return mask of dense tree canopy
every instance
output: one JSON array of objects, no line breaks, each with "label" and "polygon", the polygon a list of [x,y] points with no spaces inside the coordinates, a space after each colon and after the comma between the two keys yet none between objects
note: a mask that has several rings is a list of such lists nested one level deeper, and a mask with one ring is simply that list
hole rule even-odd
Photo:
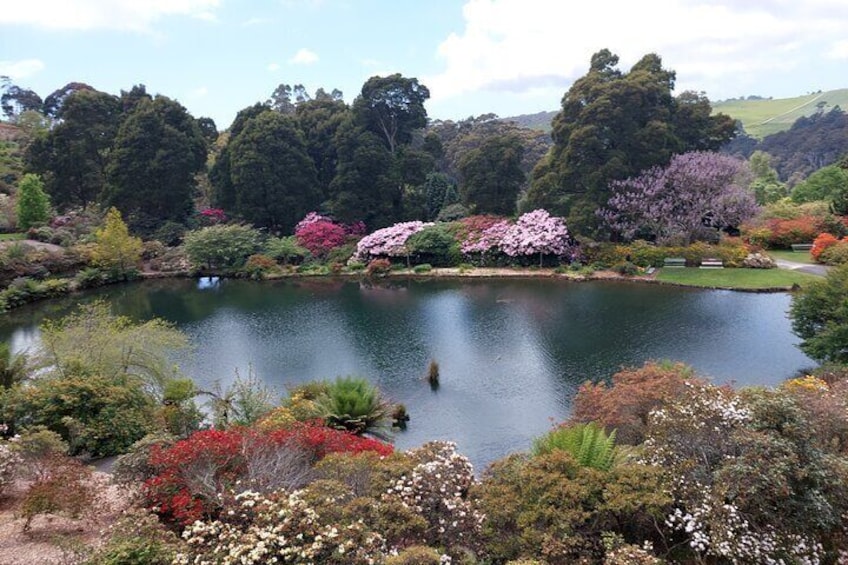
[{"label": "dense tree canopy", "polygon": [[563,98],[561,110],[553,122],[553,150],[534,172],[532,184],[527,200],[527,207],[543,207],[569,217],[569,225],[580,231],[591,230],[597,226],[595,210],[607,201],[609,182],[633,176],[650,167],[667,163],[673,154],[695,149],[716,149],[734,134],[735,124],[727,115],[710,116],[710,105],[702,96],[685,93],[677,98],[672,96],[676,73],[663,68],[659,56],[647,54],[626,73],[617,69],[618,57],[605,49],[593,55],[589,72],[575,82]]},{"label": "dense tree canopy", "polygon": [[521,168],[521,161],[524,149],[520,139],[512,134],[488,138],[481,146],[466,153],[460,162],[460,171],[463,179],[460,188],[463,204],[480,214],[512,215],[515,211],[517,198],[525,176]]},{"label": "dense tree canopy", "polygon": [[290,233],[298,220],[320,203],[320,196],[315,168],[293,118],[269,110],[246,122],[244,129],[231,141],[230,154],[230,177],[235,196],[235,210],[238,215],[257,226],[265,227]]},{"label": "dense tree canopy", "polygon": [[420,84],[416,78],[407,78],[398,73],[385,77],[373,76],[363,86],[360,94],[353,103],[353,110],[362,125],[382,138],[390,152],[394,154],[399,145],[406,144],[412,140],[412,131],[425,127],[427,122],[427,114],[423,104],[431,95],[426,86]]},{"label": "dense tree canopy", "polygon": [[181,222],[192,212],[195,183],[194,175],[205,166],[207,149],[205,140],[195,119],[178,103],[162,95],[152,100],[144,98],[138,102],[119,128],[106,170],[108,182],[105,203],[116,207],[126,215],[130,225],[146,231],[166,220]]},{"label": "dense tree canopy", "polygon": [[28,159],[30,168],[44,175],[47,190],[56,206],[61,209],[73,206],[83,206],[100,200],[106,185],[106,168],[122,116],[120,101],[116,96],[90,89],[78,89],[62,99],[59,116],[62,120],[45,136],[37,139],[29,146]]},{"label": "dense tree canopy", "polygon": [[800,346],[805,353],[816,360],[840,363],[848,363],[848,265],[844,265],[830,271],[825,280],[813,282],[792,300],[791,315],[794,332],[803,340]]}]

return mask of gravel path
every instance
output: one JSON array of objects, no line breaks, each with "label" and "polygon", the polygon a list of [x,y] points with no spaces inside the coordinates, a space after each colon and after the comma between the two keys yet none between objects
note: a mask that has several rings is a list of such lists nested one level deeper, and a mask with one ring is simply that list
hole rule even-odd
[{"label": "gravel path", "polygon": [[776,262],[778,267],[783,269],[794,270],[819,276],[826,276],[831,267],[823,265],[800,263],[781,259],[777,259]]}]

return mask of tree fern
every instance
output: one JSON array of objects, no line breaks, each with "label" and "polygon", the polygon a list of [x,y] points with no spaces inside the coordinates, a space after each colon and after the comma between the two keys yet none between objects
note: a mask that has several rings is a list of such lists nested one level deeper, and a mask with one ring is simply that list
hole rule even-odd
[{"label": "tree fern", "polygon": [[606,471],[610,469],[614,463],[617,451],[615,444],[615,430],[608,435],[602,427],[594,422],[584,424],[574,424],[557,428],[534,441],[532,451],[534,456],[543,455],[559,449],[570,454],[580,465]]}]

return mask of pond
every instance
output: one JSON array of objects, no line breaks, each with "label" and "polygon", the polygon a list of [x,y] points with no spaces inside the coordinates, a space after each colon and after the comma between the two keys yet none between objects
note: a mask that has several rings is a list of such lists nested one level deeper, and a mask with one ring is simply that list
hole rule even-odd
[{"label": "pond", "polygon": [[[172,321],[191,338],[195,351],[176,360],[184,372],[203,386],[230,382],[236,373],[253,373],[283,393],[286,385],[342,375],[365,375],[392,399],[406,405],[412,417],[407,430],[395,435],[398,448],[414,447],[430,439],[453,439],[478,468],[511,452],[529,449],[531,440],[568,416],[574,391],[583,381],[605,379],[623,366],[640,365],[649,358],[682,360],[719,383],[774,385],[815,363],[800,352],[786,316],[792,298],[786,293],[758,294],[603,281],[580,283],[538,278],[534,279],[410,280],[373,285],[348,280],[304,279],[266,282],[165,280],[116,286],[72,298],[33,305],[9,313],[0,320],[0,335],[19,349],[37,342],[40,320],[65,314],[75,304],[100,297],[111,301],[116,312],[140,319],[159,317]],[[434,391],[423,378],[431,359],[438,362],[441,372],[440,387]]]}]

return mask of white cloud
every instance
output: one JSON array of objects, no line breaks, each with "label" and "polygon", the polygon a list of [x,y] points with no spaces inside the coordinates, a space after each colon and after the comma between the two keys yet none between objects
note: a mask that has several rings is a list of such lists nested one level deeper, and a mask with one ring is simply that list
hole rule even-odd
[{"label": "white cloud", "polygon": [[654,51],[663,57],[664,66],[677,71],[677,90],[691,89],[708,90],[747,82],[756,87],[754,72],[783,72],[816,60],[828,45],[832,56],[848,54],[848,3],[843,0],[806,0],[800,3],[781,0],[651,0],[636,2],[617,0],[596,0],[578,3],[551,0],[468,0],[463,8],[464,29],[447,37],[438,47],[437,56],[446,63],[442,73],[422,78],[436,101],[480,91],[519,93],[548,89],[557,100],[574,79],[586,73],[592,53],[606,47],[621,58],[620,67],[625,70],[643,55]]},{"label": "white cloud", "polygon": [[319,60],[318,55],[314,52],[306,48],[300,48],[297,52],[293,57],[288,60],[288,63],[294,65],[308,65],[313,64]]},{"label": "white cloud", "polygon": [[839,40],[841,41],[834,42],[826,54],[827,57],[831,59],[848,59],[848,40]]},{"label": "white cloud", "polygon": [[207,96],[209,92],[207,86],[202,86],[197,88],[190,91],[189,94],[189,98],[193,99],[197,99],[202,98]]},{"label": "white cloud", "polygon": [[216,20],[215,11],[221,0],[41,0],[38,4],[38,9],[25,2],[15,2],[7,4],[0,12],[0,25],[7,24],[27,25],[50,29],[70,29],[79,30],[108,29],[142,31],[149,31],[152,23],[163,17],[177,15],[212,21]]},{"label": "white cloud", "polygon": [[18,61],[0,61],[0,75],[7,76],[13,80],[17,80],[29,77],[44,69],[45,65],[40,59],[26,59]]},{"label": "white cloud", "polygon": [[271,63],[267,65],[267,70],[271,72],[274,72],[280,69],[282,67],[277,63]]},{"label": "white cloud", "polygon": [[240,24],[244,27],[249,27],[262,25],[267,24],[272,22],[269,18],[259,17],[251,17]]}]

